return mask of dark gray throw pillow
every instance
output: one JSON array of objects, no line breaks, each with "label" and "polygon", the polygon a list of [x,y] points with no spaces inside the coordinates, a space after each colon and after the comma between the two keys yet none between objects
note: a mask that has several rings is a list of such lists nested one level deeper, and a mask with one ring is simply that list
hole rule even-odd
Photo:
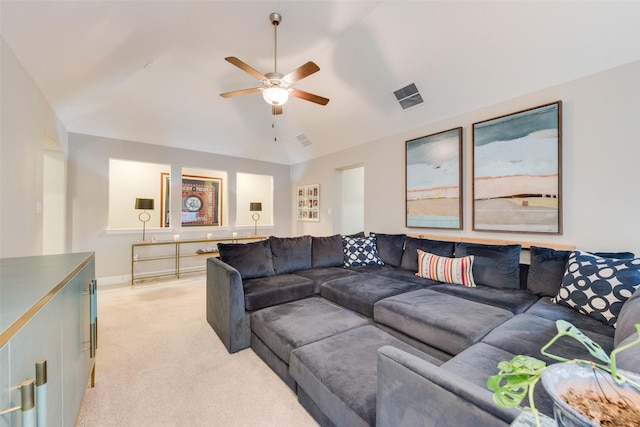
[{"label": "dark gray throw pillow", "polygon": [[454,251],[455,243],[453,242],[416,238],[407,236],[405,240],[405,249],[401,260],[400,267],[403,269],[416,272],[418,271],[418,249],[433,254],[444,257],[452,258],[454,255]]},{"label": "dark gray throw pillow", "polygon": [[635,258],[635,254],[632,252],[594,252],[593,254],[597,256],[605,258],[618,259],[631,259]]},{"label": "dark gray throw pillow", "polygon": [[459,242],[455,244],[455,257],[462,257],[474,254],[473,275],[475,283],[485,285],[490,287],[508,289],[519,289],[520,285],[519,271],[521,245],[493,245]]},{"label": "dark gray throw pillow", "polygon": [[271,236],[269,239],[271,243],[271,250],[273,257],[273,266],[276,274],[283,274],[295,271],[309,269],[312,267],[312,240],[311,236],[304,236],[288,238],[280,238]]},{"label": "dark gray throw pillow", "polygon": [[326,237],[312,237],[312,264],[313,268],[331,267],[335,266],[340,267],[344,267],[344,258],[342,242],[342,237],[339,233],[335,235]]},{"label": "dark gray throw pillow", "polygon": [[376,243],[379,256],[385,265],[390,265],[394,267],[400,266],[403,254],[403,250],[406,236],[405,234],[392,234],[370,233],[370,236],[376,236]]},{"label": "dark gray throw pillow", "polygon": [[557,293],[561,285],[571,251],[564,251],[534,246],[530,246],[530,253],[531,260],[527,279],[527,290],[536,295],[554,297]]},{"label": "dark gray throw pillow", "polygon": [[224,243],[218,243],[218,247],[220,260],[235,268],[240,274],[243,279],[249,279],[261,277],[272,276],[275,274],[273,266],[271,247],[269,239],[262,241],[242,244]]}]

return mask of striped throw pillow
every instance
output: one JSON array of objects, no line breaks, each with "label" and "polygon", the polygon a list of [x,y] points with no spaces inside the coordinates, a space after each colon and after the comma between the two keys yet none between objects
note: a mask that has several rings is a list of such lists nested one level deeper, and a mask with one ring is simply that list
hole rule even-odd
[{"label": "striped throw pillow", "polygon": [[473,255],[457,258],[449,258],[436,255],[418,249],[418,269],[417,276],[434,280],[445,283],[458,284],[468,287],[475,287],[472,273],[472,269],[474,257]]}]

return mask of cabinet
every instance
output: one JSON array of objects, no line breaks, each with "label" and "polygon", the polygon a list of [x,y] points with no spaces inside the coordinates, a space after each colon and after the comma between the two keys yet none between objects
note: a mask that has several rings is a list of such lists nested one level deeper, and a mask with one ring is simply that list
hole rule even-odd
[{"label": "cabinet", "polygon": [[217,243],[244,243],[252,241],[264,240],[266,236],[250,236],[248,237],[237,237],[202,239],[183,240],[133,243],[131,249],[131,284],[138,280],[171,276],[180,278],[180,273],[201,272],[206,270],[206,258],[218,255]]},{"label": "cabinet", "polygon": [[[15,388],[24,381],[35,378],[35,362],[44,359],[47,364],[46,401],[36,400],[36,410],[40,410],[39,416],[44,415],[48,426],[74,426],[85,389],[93,372],[96,343],[96,329],[91,326],[93,310],[90,299],[95,292],[95,262],[93,253],[0,259],[0,412],[21,405],[20,390]],[[22,426],[20,410],[0,415],[0,426]]]}]

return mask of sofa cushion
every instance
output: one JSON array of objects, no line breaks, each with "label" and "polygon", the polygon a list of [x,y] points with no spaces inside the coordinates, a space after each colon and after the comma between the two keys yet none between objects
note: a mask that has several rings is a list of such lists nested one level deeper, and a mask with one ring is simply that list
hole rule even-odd
[{"label": "sofa cushion", "polygon": [[376,303],[374,310],[374,320],[419,341],[452,355],[458,354],[466,348],[479,341],[494,328],[512,317],[512,313],[503,309],[486,305],[427,289],[422,289],[387,298]]},{"label": "sofa cushion", "polygon": [[[556,363],[556,361],[540,354],[540,349],[550,341],[557,333],[556,322],[526,313],[516,316],[500,325],[483,338],[482,342],[512,353],[536,357],[548,363]],[[577,341],[569,337],[563,337],[555,342],[548,350],[549,353],[571,359],[577,358],[589,360],[594,360],[584,346]],[[611,335],[605,335],[590,331],[582,330],[584,334],[599,344],[608,354],[613,348],[613,328],[611,328]]]},{"label": "sofa cushion", "polygon": [[311,236],[303,236],[287,238],[280,238],[271,236],[269,239],[270,240],[275,274],[281,274],[290,273],[299,270],[308,269],[312,267],[312,241]]},{"label": "sofa cushion", "polygon": [[342,243],[342,236],[339,234],[327,237],[312,237],[312,267],[342,267],[344,264],[344,257]]},{"label": "sofa cushion", "polygon": [[579,329],[585,331],[590,331],[605,335],[610,335],[614,333],[614,328],[586,315],[584,315],[571,308],[553,303],[549,297],[542,297],[534,304],[526,310],[526,313],[538,316],[555,322],[556,321],[562,319],[569,322]]},{"label": "sofa cushion", "polygon": [[439,284],[429,288],[429,289],[473,301],[501,308],[510,311],[515,314],[523,312],[533,305],[539,298],[524,290],[516,289],[498,289],[482,285],[472,288],[447,284]]},{"label": "sofa cushion", "polygon": [[376,426],[377,358],[377,350],[386,345],[398,348],[436,365],[441,364],[438,360],[419,351],[373,326],[362,326],[298,348],[292,351],[290,362],[290,373],[304,393],[308,394],[323,413],[337,426]]},{"label": "sofa cushion", "polygon": [[240,244],[228,243],[218,243],[217,247],[219,252],[220,260],[233,267],[239,272],[243,280],[261,277],[273,276],[275,274],[272,259],[271,245],[269,240],[261,240],[263,241]]},{"label": "sofa cushion", "polygon": [[342,242],[343,242],[344,265],[347,267],[371,265],[383,265],[383,263],[380,259],[377,250],[375,236],[361,237],[353,237],[343,236]]},{"label": "sofa cushion", "polygon": [[473,275],[475,283],[497,288],[514,289],[519,289],[520,285],[519,271],[521,245],[491,245],[460,242],[455,243],[455,257],[462,257],[470,255],[474,255]]},{"label": "sofa cushion", "polygon": [[473,261],[474,257],[470,256],[458,258],[453,258],[443,257],[423,251],[418,248],[418,269],[417,276],[430,279],[445,283],[454,284],[458,284],[467,287],[475,287],[472,272]]},{"label": "sofa cushion", "polygon": [[402,293],[420,289],[420,285],[404,282],[381,276],[369,273],[363,273],[330,281],[322,284],[320,290],[321,296],[342,306],[350,309],[369,317],[373,317],[374,304],[378,301],[385,298]]},{"label": "sofa cushion", "polygon": [[354,270],[350,269],[346,269],[342,267],[326,267],[324,268],[312,268],[312,269],[296,271],[295,274],[312,280],[314,284],[314,293],[319,294],[321,284],[335,279],[359,274]]},{"label": "sofa cushion", "polygon": [[251,330],[257,336],[282,360],[289,364],[290,353],[292,350],[301,346],[336,334],[353,328],[370,324],[371,320],[336,305],[324,299],[315,297],[291,302],[259,310],[251,314]]},{"label": "sofa cushion", "polygon": [[347,268],[351,271],[359,273],[368,273],[377,274],[386,271],[394,270],[395,268],[388,265],[380,264],[374,265],[367,265],[351,267]]},{"label": "sofa cushion", "polygon": [[375,272],[375,274],[391,278],[397,280],[413,283],[426,287],[440,284],[442,283],[431,279],[424,278],[417,276],[414,271],[407,270],[399,268],[394,268],[392,269],[384,270]]},{"label": "sofa cushion", "polygon": [[404,234],[392,234],[370,233],[370,236],[376,236],[376,244],[379,256],[382,261],[385,265],[390,265],[394,267],[400,266],[401,260],[403,255],[403,251],[406,235]]},{"label": "sofa cushion", "polygon": [[418,249],[440,256],[449,257],[453,257],[455,244],[454,242],[442,241],[427,239],[415,238],[407,236],[405,240],[405,247],[400,266],[402,268],[410,271],[417,272],[418,268]]},{"label": "sofa cushion", "polygon": [[311,296],[314,294],[314,288],[313,281],[298,275],[292,274],[283,274],[280,275],[243,280],[244,295],[245,303],[245,310],[252,311],[271,306]]},{"label": "sofa cushion", "polygon": [[614,343],[617,348],[622,341],[636,332],[635,324],[640,323],[640,287],[634,293],[624,304],[619,314],[615,332]]},{"label": "sofa cushion", "polygon": [[530,246],[530,264],[527,281],[527,288],[531,293],[542,296],[548,296],[552,297],[556,295],[560,287],[571,251],[563,251],[534,246]]},{"label": "sofa cushion", "polygon": [[624,303],[640,285],[640,259],[614,259],[601,257],[582,251],[576,250],[571,253],[562,284],[553,302],[573,308],[579,312],[615,327],[618,315]]}]

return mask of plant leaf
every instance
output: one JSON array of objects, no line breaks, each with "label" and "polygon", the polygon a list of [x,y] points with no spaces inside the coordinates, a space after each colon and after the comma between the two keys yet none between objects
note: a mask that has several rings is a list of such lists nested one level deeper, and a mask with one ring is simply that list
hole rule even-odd
[{"label": "plant leaf", "polygon": [[592,356],[608,364],[610,363],[610,359],[608,355],[599,344],[595,342],[585,335],[577,328],[567,321],[561,319],[556,321],[556,325],[559,336],[570,336],[582,344],[589,352]]}]

